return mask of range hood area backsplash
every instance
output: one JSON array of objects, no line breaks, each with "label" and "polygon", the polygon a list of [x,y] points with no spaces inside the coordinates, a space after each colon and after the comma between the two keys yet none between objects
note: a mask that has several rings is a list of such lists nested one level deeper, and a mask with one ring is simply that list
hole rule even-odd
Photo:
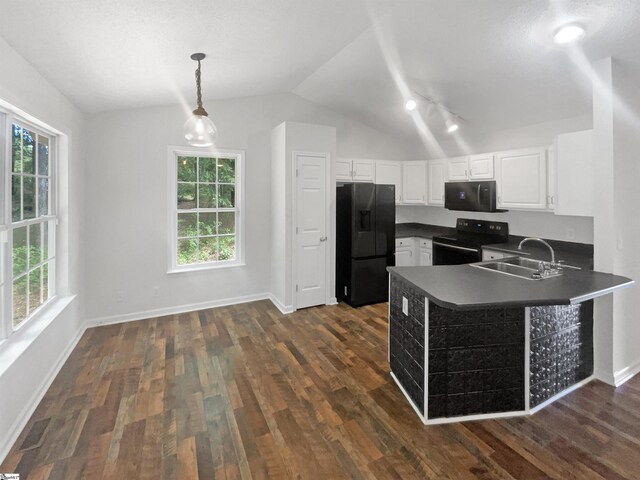
[{"label": "range hood area backsplash", "polygon": [[[469,218],[509,222],[509,230],[512,235],[527,236],[533,236],[556,240],[582,243],[593,244],[593,217],[560,216],[549,212],[532,212],[512,210],[504,213],[465,212]],[[462,212],[451,211],[441,207],[427,206],[413,206],[397,205],[396,210],[396,223],[416,222],[449,227],[455,227],[456,221]],[[576,238],[570,238],[572,232]]]}]

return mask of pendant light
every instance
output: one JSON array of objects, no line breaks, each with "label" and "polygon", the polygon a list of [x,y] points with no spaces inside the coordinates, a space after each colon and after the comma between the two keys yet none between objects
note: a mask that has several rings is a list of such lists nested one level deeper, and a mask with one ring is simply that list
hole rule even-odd
[{"label": "pendant light", "polygon": [[193,115],[188,119],[183,128],[185,138],[190,145],[198,147],[205,147],[213,145],[217,137],[217,129],[213,122],[208,118],[208,114],[202,105],[201,90],[201,66],[200,62],[204,59],[206,55],[202,53],[193,53],[190,58],[198,62],[198,66],[195,72],[197,96],[197,108],[193,111]]}]

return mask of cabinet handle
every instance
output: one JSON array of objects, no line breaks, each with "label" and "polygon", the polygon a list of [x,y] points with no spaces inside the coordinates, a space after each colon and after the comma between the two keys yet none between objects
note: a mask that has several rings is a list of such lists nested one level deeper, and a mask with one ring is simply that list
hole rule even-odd
[{"label": "cabinet handle", "polygon": [[468,176],[467,171],[465,168],[465,177],[467,177]]},{"label": "cabinet handle", "polygon": [[551,205],[554,205],[554,197],[552,194],[551,199]]}]

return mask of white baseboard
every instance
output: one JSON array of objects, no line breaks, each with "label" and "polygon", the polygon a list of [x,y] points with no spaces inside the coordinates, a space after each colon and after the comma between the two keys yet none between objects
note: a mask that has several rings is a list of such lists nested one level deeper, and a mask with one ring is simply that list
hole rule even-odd
[{"label": "white baseboard", "polygon": [[4,461],[10,450],[27,424],[39,404],[69,356],[76,346],[86,329],[86,327],[80,327],[73,339],[61,353],[58,358],[31,397],[26,403],[23,409],[14,421],[8,432],[4,432],[0,441],[0,464]]},{"label": "white baseboard", "polygon": [[267,299],[271,299],[271,295],[267,293],[256,294],[197,303],[136,312],[134,313],[125,314],[101,317],[87,320],[85,324],[86,328],[105,325],[121,323],[168,315],[172,315],[212,308],[232,305]]},{"label": "white baseboard", "polygon": [[296,310],[290,305],[291,306],[286,306],[281,303],[273,294],[269,294],[268,297],[272,303],[277,307],[280,312],[284,314],[288,314],[293,312]]},{"label": "white baseboard", "polygon": [[613,376],[614,382],[613,384],[617,387],[623,384],[634,376],[640,372],[640,359],[632,364],[619,370],[615,372]]},{"label": "white baseboard", "polygon": [[613,373],[601,370],[594,370],[594,374],[593,375],[596,379],[601,381],[609,385],[614,386],[615,386],[615,378],[613,374]]}]

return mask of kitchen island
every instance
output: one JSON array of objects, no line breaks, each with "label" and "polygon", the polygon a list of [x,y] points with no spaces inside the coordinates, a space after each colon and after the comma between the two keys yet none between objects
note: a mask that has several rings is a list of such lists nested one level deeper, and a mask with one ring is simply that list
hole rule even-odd
[{"label": "kitchen island", "polygon": [[590,380],[593,372],[593,299],[633,284],[628,278],[588,270],[568,269],[561,276],[536,280],[518,278],[469,265],[424,267],[390,267],[389,328],[389,359],[392,376],[424,423],[429,424],[530,414]]}]

